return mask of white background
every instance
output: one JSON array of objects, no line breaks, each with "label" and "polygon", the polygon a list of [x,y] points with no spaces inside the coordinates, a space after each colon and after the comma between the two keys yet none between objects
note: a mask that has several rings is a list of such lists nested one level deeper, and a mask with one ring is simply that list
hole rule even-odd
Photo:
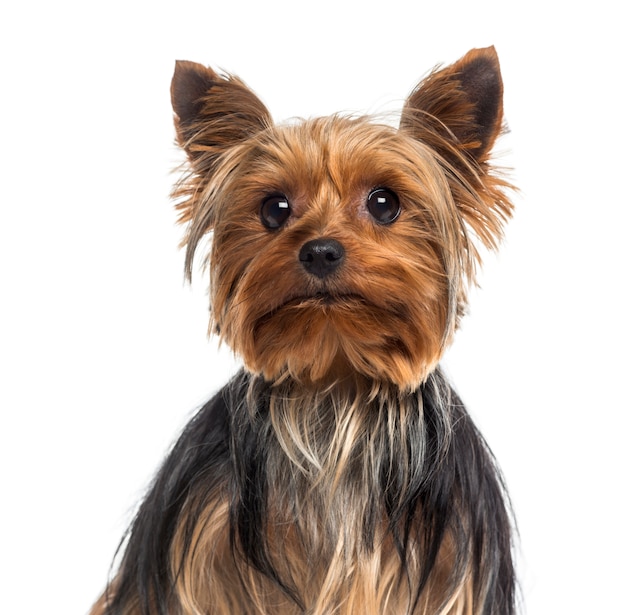
[{"label": "white background", "polygon": [[617,2],[338,2],[97,2],[50,2],[7,2],[0,11],[1,146],[0,239],[0,456],[0,610],[7,614],[84,614],[102,589],[116,545],[142,492],[171,441],[198,404],[225,382],[234,364],[229,352],[206,340],[207,307],[202,279],[191,289],[183,283],[180,237],[168,194],[180,156],[174,148],[169,86],[175,59],[190,59],[235,72],[260,94],[277,120],[344,110],[370,112],[400,108],[404,96],[435,63],[451,63],[472,47],[496,44],[504,74],[506,116],[511,132],[500,147],[522,191],[500,255],[486,260],[470,314],[444,364],[502,464],[516,509],[521,537],[520,574],[527,611],[530,615],[624,613],[624,394],[624,186],[624,22]]}]

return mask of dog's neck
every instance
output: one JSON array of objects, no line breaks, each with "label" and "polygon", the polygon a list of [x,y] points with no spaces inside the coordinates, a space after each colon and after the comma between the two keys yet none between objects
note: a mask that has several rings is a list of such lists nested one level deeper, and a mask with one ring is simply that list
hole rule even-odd
[{"label": "dog's neck", "polygon": [[[231,425],[231,450],[237,475],[232,516],[237,528],[258,527],[262,520],[262,531],[253,541],[247,532],[238,535],[243,552],[265,575],[296,579],[300,573],[283,562],[304,562],[303,579],[315,569],[321,576],[311,583],[320,588],[329,569],[340,571],[327,577],[335,580],[350,577],[355,562],[369,562],[373,566],[387,566],[393,560],[416,572],[422,570],[416,559],[419,555],[435,558],[443,535],[427,540],[417,536],[413,521],[418,511],[429,519],[433,513],[424,494],[436,488],[439,470],[446,462],[454,418],[448,411],[450,390],[441,375],[434,373],[415,393],[404,393],[396,386],[360,378],[342,379],[325,388],[307,386],[290,379],[270,384],[255,376],[248,380],[246,402],[235,405]],[[340,592],[339,587],[329,586],[326,593]]]},{"label": "dog's neck", "polygon": [[[450,388],[436,371],[414,392],[405,392],[393,384],[373,380],[353,374],[316,384],[298,382],[289,378],[270,384],[252,376],[247,392],[245,409],[240,407],[255,438],[275,440],[279,447],[272,449],[276,456],[269,464],[290,465],[292,476],[299,476],[298,481],[309,481],[319,487],[327,480],[332,482],[327,486],[333,491],[347,472],[370,490],[380,479],[380,460],[383,453],[388,455],[389,471],[405,472],[410,466],[412,472],[428,474],[428,468],[419,468],[427,458],[444,454],[451,429],[448,409]],[[285,456],[279,459],[278,450]],[[421,450],[408,450],[417,446]]]}]

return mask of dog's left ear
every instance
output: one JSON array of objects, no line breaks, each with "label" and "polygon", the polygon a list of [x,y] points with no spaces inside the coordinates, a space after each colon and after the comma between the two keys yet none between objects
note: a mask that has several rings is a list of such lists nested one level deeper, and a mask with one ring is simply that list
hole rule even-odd
[{"label": "dog's left ear", "polygon": [[448,159],[447,150],[450,144],[478,163],[484,162],[490,154],[492,147],[502,128],[503,106],[503,87],[497,53],[493,47],[472,50],[451,66],[434,72],[421,82],[406,100],[399,126],[416,138],[424,141]]},{"label": "dog's left ear", "polygon": [[[453,197],[463,219],[473,230],[486,247],[495,248],[502,234],[503,223],[511,215],[513,208],[507,193],[511,187],[490,161],[493,146],[503,127],[503,87],[498,58],[494,46],[471,51],[451,66],[433,72],[420,83],[406,101],[401,118],[400,130],[427,145],[439,155],[449,169],[448,175]],[[471,251],[479,263],[480,258],[476,250]]]}]

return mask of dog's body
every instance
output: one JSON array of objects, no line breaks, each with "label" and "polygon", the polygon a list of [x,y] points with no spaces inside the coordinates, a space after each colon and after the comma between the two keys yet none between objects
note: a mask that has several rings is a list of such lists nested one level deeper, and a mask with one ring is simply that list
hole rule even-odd
[{"label": "dog's body", "polygon": [[511,553],[511,529],[504,488],[488,448],[437,366],[458,325],[478,257],[473,237],[494,248],[512,208],[505,194],[506,183],[492,171],[487,160],[502,123],[502,83],[494,49],[474,50],[452,66],[429,75],[407,100],[398,130],[359,119],[336,116],[276,127],[262,104],[241,82],[192,63],[179,63],[171,86],[179,141],[188,154],[191,172],[176,190],[182,220],[189,223],[187,271],[202,236],[214,232],[210,256],[212,317],[215,330],[244,359],[245,369],[197,413],[162,466],[131,528],[119,571],[94,609],[94,614],[161,615],[403,614],[508,615],[514,612],[514,577]]}]

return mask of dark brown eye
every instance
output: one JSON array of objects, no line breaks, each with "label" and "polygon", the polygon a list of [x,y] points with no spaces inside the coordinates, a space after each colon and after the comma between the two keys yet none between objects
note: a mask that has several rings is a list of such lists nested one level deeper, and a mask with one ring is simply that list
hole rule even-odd
[{"label": "dark brown eye", "polygon": [[373,218],[381,224],[389,224],[395,221],[399,215],[401,210],[399,199],[394,192],[386,188],[379,188],[374,190],[368,195],[366,204],[369,211]]},{"label": "dark brown eye", "polygon": [[260,215],[262,223],[269,229],[277,229],[283,225],[289,217],[291,213],[291,209],[287,198],[283,195],[271,195],[263,200],[260,210]]}]

